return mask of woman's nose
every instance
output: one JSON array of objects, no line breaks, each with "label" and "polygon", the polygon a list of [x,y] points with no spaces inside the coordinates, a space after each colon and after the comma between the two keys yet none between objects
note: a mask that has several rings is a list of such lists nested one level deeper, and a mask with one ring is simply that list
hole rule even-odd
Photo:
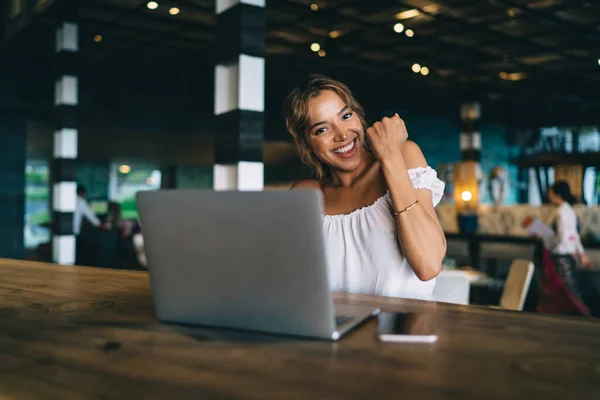
[{"label": "woman's nose", "polygon": [[335,140],[338,141],[344,141],[346,140],[348,136],[344,128],[335,128]]}]

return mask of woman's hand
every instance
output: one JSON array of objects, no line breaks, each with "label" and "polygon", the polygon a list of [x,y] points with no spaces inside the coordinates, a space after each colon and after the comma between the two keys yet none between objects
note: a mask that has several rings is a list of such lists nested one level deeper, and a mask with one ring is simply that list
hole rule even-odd
[{"label": "woman's hand", "polygon": [[396,113],[392,118],[385,117],[380,121],[374,123],[371,127],[367,128],[366,133],[370,146],[375,156],[379,161],[392,160],[401,157],[402,146],[406,142],[408,135],[404,122]]},{"label": "woman's hand", "polygon": [[590,259],[587,255],[586,253],[580,253],[579,257],[580,259],[581,266],[584,268],[590,268],[592,265],[592,263]]}]

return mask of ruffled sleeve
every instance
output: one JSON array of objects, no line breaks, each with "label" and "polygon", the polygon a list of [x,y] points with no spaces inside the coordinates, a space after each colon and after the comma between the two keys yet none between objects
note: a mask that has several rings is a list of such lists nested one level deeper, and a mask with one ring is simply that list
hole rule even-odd
[{"label": "ruffled sleeve", "polygon": [[415,189],[429,189],[432,193],[432,200],[434,207],[440,202],[444,193],[445,183],[437,178],[437,172],[429,166],[423,167],[412,168],[407,171]]}]

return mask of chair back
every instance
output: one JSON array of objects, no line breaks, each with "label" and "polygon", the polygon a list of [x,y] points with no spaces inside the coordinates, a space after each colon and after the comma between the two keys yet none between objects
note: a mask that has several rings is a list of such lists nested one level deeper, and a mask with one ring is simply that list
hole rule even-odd
[{"label": "chair back", "polygon": [[534,270],[534,263],[525,259],[516,259],[511,263],[508,275],[506,279],[504,289],[501,297],[500,304],[502,308],[511,310],[522,311],[528,290],[530,286]]}]

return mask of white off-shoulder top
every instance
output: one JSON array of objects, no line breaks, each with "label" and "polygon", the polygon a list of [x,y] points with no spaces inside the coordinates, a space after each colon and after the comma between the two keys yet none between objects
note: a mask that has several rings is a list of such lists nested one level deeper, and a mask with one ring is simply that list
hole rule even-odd
[{"label": "white off-shoulder top", "polygon": [[[371,205],[343,215],[324,215],[323,227],[328,257],[330,286],[333,291],[430,300],[435,284],[435,278],[424,283],[415,275],[401,251],[397,239],[395,218],[392,212],[389,191]],[[444,190],[444,183],[438,179],[436,171],[429,167],[421,167],[407,170],[414,187],[418,189],[427,189],[431,191],[434,207],[441,201]],[[429,251],[425,246],[422,251]]]}]

